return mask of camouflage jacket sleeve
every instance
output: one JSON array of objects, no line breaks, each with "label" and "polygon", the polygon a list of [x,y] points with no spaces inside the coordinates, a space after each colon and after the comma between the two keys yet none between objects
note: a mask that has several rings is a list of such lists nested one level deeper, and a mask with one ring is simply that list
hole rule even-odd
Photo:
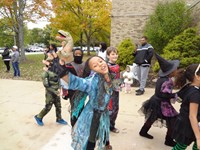
[{"label": "camouflage jacket sleeve", "polygon": [[50,84],[49,80],[49,76],[48,72],[43,72],[42,75],[43,84],[47,91],[48,91],[57,95],[58,93],[58,89],[52,88],[52,86]]}]

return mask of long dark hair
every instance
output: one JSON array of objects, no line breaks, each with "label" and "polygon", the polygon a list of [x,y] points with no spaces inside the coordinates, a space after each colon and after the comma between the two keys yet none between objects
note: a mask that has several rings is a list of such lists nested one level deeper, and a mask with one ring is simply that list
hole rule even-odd
[{"label": "long dark hair", "polygon": [[200,75],[200,69],[196,71],[196,70],[199,65],[200,64],[191,64],[193,65],[189,65],[186,69],[179,69],[177,72],[177,74],[175,82],[175,86],[179,88],[180,88],[187,83],[187,79],[189,82],[193,82],[195,75],[195,71],[196,73],[196,75]]},{"label": "long dark hair", "polygon": [[51,51],[50,46],[52,46],[54,51],[55,51],[56,54],[57,50],[57,46],[54,44],[50,44],[49,48]]},{"label": "long dark hair", "polygon": [[106,51],[107,47],[107,44],[104,42],[102,42],[100,43],[101,47],[100,51],[102,52]]}]

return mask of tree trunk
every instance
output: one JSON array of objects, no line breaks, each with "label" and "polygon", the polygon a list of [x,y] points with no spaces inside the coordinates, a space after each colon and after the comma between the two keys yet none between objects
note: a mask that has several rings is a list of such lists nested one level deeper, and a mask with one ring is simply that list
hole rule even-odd
[{"label": "tree trunk", "polygon": [[86,44],[87,42],[87,55],[90,56],[90,48],[91,40],[89,34],[89,32],[88,34],[87,31],[84,32],[87,40]]},{"label": "tree trunk", "polygon": [[80,35],[80,46],[82,50],[83,44],[83,32],[81,32]]},{"label": "tree trunk", "polygon": [[21,53],[21,60],[24,61],[26,60],[24,48],[24,38],[23,23],[24,19],[23,17],[24,3],[22,0],[19,0],[19,10],[18,23],[19,27],[18,25],[19,29],[19,35],[18,33],[19,39],[19,49]]},{"label": "tree trunk", "polygon": [[87,55],[90,56],[90,47],[91,41],[90,43],[90,38],[87,38]]}]

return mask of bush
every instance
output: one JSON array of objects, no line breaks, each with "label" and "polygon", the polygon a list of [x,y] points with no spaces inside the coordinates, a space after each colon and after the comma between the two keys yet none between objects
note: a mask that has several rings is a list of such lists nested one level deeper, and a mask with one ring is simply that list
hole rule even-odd
[{"label": "bush", "polygon": [[125,69],[127,65],[132,65],[134,60],[133,51],[134,53],[135,47],[135,46],[131,40],[132,39],[124,39],[126,40],[122,41],[118,47],[118,51],[119,57],[117,61],[117,64],[121,65],[120,66],[120,70],[124,70]]},{"label": "bush", "polygon": [[[170,42],[168,44],[164,49],[163,52],[165,53],[161,56],[168,60],[171,60],[176,59],[180,60],[180,67],[185,67],[193,63],[199,63],[200,61],[200,35],[197,34],[197,29],[195,28],[189,28],[184,31],[184,32],[177,36]],[[158,65],[156,63],[153,69],[155,71],[159,70],[158,69]]]},{"label": "bush", "polygon": [[161,54],[163,53],[163,49],[171,39],[177,35],[178,35],[190,26],[192,22],[191,15],[190,11],[187,11],[187,8],[185,2],[181,0],[176,0],[172,2],[159,3],[155,10],[154,14],[151,15],[150,18],[145,27],[145,33],[144,33],[149,39],[149,43],[153,44],[154,49]]}]

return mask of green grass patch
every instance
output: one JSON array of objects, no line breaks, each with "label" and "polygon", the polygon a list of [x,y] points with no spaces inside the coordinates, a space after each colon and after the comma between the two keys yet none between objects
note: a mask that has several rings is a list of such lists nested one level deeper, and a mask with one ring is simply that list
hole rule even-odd
[{"label": "green grass patch", "polygon": [[[20,80],[26,80],[41,81],[41,76],[43,69],[44,65],[45,66],[42,62],[42,61],[44,58],[44,54],[35,54],[31,55],[26,55],[27,60],[24,62],[20,62],[19,66],[21,74]],[[0,61],[0,78],[3,79],[12,79],[14,74],[12,66],[11,62],[10,65],[11,68],[9,73],[4,72],[6,71],[6,67],[3,61],[4,60]],[[87,56],[85,55],[83,59],[84,61],[90,56]],[[93,55],[95,55],[95,53],[90,54]]]}]

